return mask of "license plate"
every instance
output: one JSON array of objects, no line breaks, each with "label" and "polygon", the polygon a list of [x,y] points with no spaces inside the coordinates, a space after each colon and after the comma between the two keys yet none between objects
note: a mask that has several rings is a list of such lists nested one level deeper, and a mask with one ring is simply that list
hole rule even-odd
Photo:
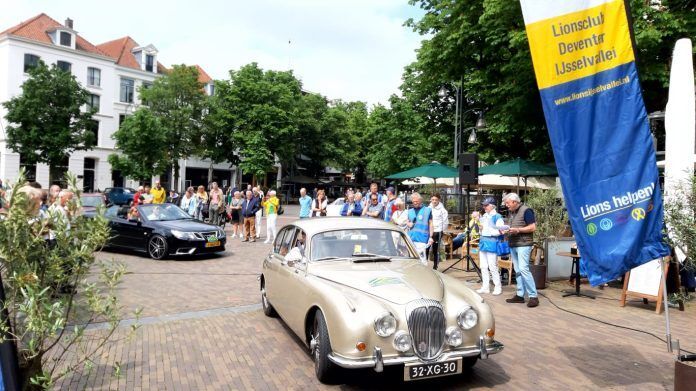
[{"label": "license plate", "polygon": [[208,242],[218,242],[218,240],[217,236],[216,236],[210,235],[212,236],[208,236],[207,239]]},{"label": "license plate", "polygon": [[404,369],[404,381],[418,380],[423,379],[458,374],[462,373],[462,358],[454,360],[446,361],[428,364],[414,364],[406,365]]},{"label": "license plate", "polygon": [[220,246],[220,241],[213,241],[215,242],[210,242],[206,243],[206,247],[215,247]]}]

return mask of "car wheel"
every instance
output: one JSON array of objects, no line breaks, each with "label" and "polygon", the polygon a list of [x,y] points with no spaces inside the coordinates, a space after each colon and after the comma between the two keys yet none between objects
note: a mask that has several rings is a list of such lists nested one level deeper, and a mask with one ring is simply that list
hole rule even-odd
[{"label": "car wheel", "polygon": [[310,347],[312,351],[315,367],[315,373],[318,380],[323,383],[331,383],[335,377],[337,369],[335,365],[329,360],[328,356],[332,351],[327,328],[324,317],[322,312],[318,310],[314,319],[313,328],[311,336]]},{"label": "car wheel", "polygon": [[159,235],[153,235],[148,242],[148,253],[151,258],[156,260],[160,260],[164,258],[168,253],[168,245],[166,240],[163,236]]},{"label": "car wheel", "polygon": [[277,313],[267,298],[265,286],[265,281],[261,288],[261,299],[263,312],[266,316],[271,317],[277,317]]},{"label": "car wheel", "polygon": [[463,357],[462,362],[462,368],[463,370],[470,369],[476,364],[479,358],[478,356],[474,356],[472,357]]}]

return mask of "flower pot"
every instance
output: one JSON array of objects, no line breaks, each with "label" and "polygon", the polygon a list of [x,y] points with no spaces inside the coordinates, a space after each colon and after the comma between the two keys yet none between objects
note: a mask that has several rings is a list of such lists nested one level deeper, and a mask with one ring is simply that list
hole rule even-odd
[{"label": "flower pot", "polygon": [[533,277],[535,283],[536,289],[540,290],[541,289],[546,289],[547,264],[540,264],[536,265],[534,264],[530,264],[530,271]]},{"label": "flower pot", "polygon": [[[685,361],[675,360],[674,391],[682,391],[693,390],[696,383],[696,361]],[[692,360],[696,359],[695,355]]]}]

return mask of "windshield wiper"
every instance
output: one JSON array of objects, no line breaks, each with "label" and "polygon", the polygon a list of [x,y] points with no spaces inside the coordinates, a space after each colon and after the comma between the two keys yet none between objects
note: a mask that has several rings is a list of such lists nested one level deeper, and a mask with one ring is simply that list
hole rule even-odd
[{"label": "windshield wiper", "polygon": [[320,261],[331,260],[342,259],[346,259],[346,257],[328,256],[312,260],[315,261]]},{"label": "windshield wiper", "polygon": [[353,253],[353,258],[358,258],[353,260],[353,262],[380,262],[384,261],[391,262],[392,257],[381,255],[370,253],[355,252],[357,253]]}]

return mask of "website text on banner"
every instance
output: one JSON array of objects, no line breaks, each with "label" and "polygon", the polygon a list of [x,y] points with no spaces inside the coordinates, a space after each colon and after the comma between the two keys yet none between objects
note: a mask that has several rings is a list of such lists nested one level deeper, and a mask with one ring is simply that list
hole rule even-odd
[{"label": "website text on banner", "polygon": [[663,208],[655,156],[645,108],[640,89],[627,14],[627,7],[623,0],[521,0],[522,8],[535,71],[554,154],[571,222],[591,284],[596,285],[618,278],[633,267],[669,254],[669,250],[662,240]]}]

